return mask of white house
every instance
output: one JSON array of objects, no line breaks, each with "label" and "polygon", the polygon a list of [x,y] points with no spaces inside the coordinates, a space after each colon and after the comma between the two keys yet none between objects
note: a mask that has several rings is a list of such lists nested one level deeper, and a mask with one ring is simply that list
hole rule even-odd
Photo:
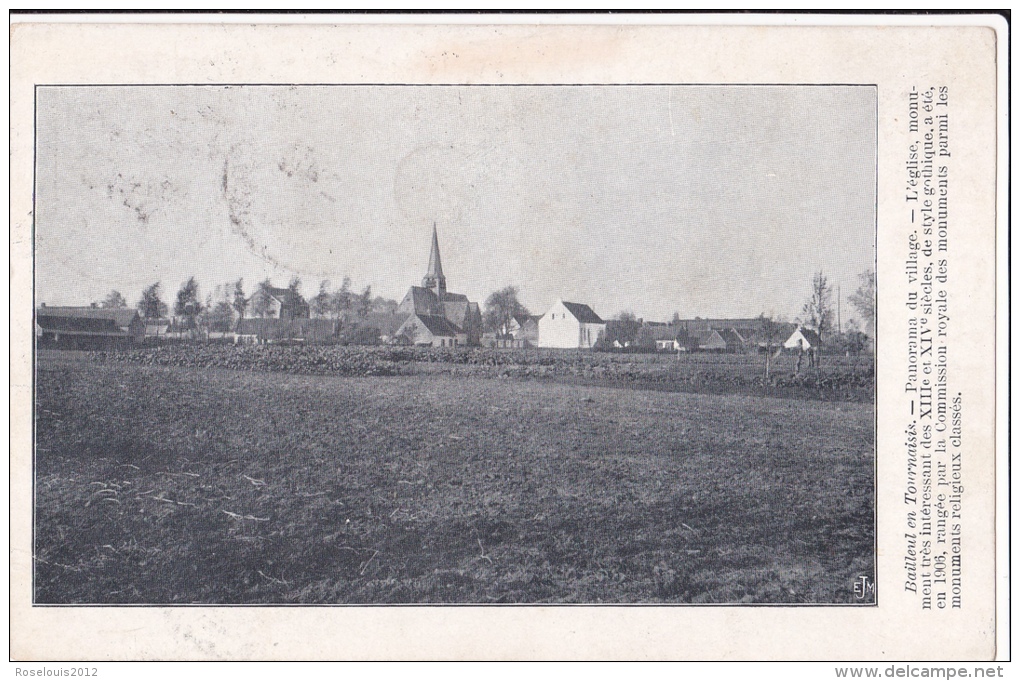
[{"label": "white house", "polygon": [[592,348],[605,330],[606,324],[588,305],[558,300],[538,321],[538,347],[559,348]]}]

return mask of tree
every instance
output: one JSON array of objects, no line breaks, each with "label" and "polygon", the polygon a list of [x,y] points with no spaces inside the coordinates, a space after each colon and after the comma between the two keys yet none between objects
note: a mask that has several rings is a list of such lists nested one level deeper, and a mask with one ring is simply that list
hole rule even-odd
[{"label": "tree", "polygon": [[873,336],[876,322],[876,276],[875,271],[870,269],[858,275],[860,284],[857,290],[852,294],[848,296],[848,300],[857,310],[862,317],[865,333]]},{"label": "tree", "polygon": [[340,288],[333,293],[331,303],[331,310],[336,318],[344,317],[353,305],[353,295],[351,291],[351,278],[345,277]]},{"label": "tree", "polygon": [[225,299],[222,299],[214,304],[208,314],[208,327],[210,331],[225,333],[230,331],[233,325],[234,319],[234,310],[231,302]]},{"label": "tree", "polygon": [[296,296],[300,298],[301,296],[301,289],[302,283],[301,278],[295,275],[291,279],[288,285],[288,289]]},{"label": "tree", "polygon": [[165,318],[168,312],[167,305],[161,300],[161,284],[156,282],[143,290],[142,296],[137,305],[140,314],[147,319],[158,319]]},{"label": "tree", "polygon": [[264,317],[268,316],[272,308],[271,292],[272,282],[268,278],[259,283],[257,290],[252,296],[251,305],[253,315],[257,317]]},{"label": "tree", "polygon": [[198,284],[194,277],[190,277],[181,287],[177,294],[174,310],[174,314],[178,317],[182,317],[185,322],[185,328],[192,330],[196,328],[196,319],[201,312],[203,308],[199,298]]},{"label": "tree", "polygon": [[234,316],[234,311],[231,299],[231,283],[216,286],[214,297],[208,295],[203,316],[204,325],[208,332],[228,333],[233,326]]},{"label": "tree", "polygon": [[635,335],[632,346],[635,350],[642,352],[654,352],[656,349],[656,343],[654,335],[649,327],[642,324]]},{"label": "tree", "polygon": [[237,313],[238,317],[243,319],[250,303],[244,293],[243,278],[236,280],[234,286],[232,308]]},{"label": "tree", "polygon": [[372,302],[372,311],[375,312],[392,314],[396,312],[399,306],[398,302],[394,300],[385,298],[381,296],[376,296]]},{"label": "tree", "polygon": [[626,347],[634,344],[642,327],[642,321],[638,319],[634,313],[629,311],[624,311],[619,314],[615,320],[611,320],[607,323],[605,333],[605,345],[608,347],[616,347],[616,343],[621,347]]},{"label": "tree", "polygon": [[681,318],[678,312],[674,312],[670,324],[673,326],[679,326],[681,322]]},{"label": "tree", "polygon": [[104,300],[100,302],[100,307],[108,309],[125,308],[127,307],[127,301],[119,291],[115,290],[111,290]]},{"label": "tree", "polygon": [[509,337],[512,323],[515,317],[530,315],[529,311],[518,300],[519,290],[517,286],[508,286],[491,294],[485,302],[485,310],[483,318],[485,327],[502,338]]},{"label": "tree", "polygon": [[833,315],[832,302],[832,289],[823,273],[820,271],[815,273],[812,280],[812,296],[804,305],[802,311],[802,323],[816,332],[821,340],[830,329]]},{"label": "tree", "polygon": [[364,317],[371,311],[372,304],[371,287],[370,285],[364,288],[361,294],[358,295],[355,302],[358,315]]},{"label": "tree", "polygon": [[332,307],[332,295],[329,291],[330,282],[324,279],[320,284],[319,290],[316,296],[311,300],[311,310],[314,315],[318,317],[325,317],[330,314]]},{"label": "tree", "polygon": [[774,347],[778,349],[779,345],[782,341],[780,323],[763,313],[758,317],[760,331],[764,348],[764,374],[766,382],[770,377],[772,355]]}]

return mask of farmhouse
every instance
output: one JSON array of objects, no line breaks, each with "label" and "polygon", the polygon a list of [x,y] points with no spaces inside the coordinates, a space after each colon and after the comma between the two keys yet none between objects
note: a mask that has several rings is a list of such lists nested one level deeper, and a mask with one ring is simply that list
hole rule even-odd
[{"label": "farmhouse", "polygon": [[482,329],[482,317],[478,304],[468,300],[466,295],[448,292],[446,278],[442,269],[437,232],[434,224],[428,268],[420,286],[411,286],[398,308],[396,313],[408,315],[393,336],[407,338],[412,344],[442,347],[462,345],[478,345]]},{"label": "farmhouse", "polygon": [[520,341],[520,345],[524,347],[539,345],[539,321],[543,315],[516,315],[510,325],[510,332],[515,341]]},{"label": "farmhouse", "polygon": [[49,307],[44,304],[36,310],[36,334],[39,345],[69,349],[87,349],[121,347],[143,342],[145,334],[145,323],[136,310],[125,308],[73,307]]},{"label": "farmhouse", "polygon": [[538,333],[539,347],[558,348],[592,348],[606,328],[606,324],[588,305],[564,301],[560,299],[538,320]]},{"label": "farmhouse", "polygon": [[268,308],[265,317],[287,320],[292,319],[308,319],[310,315],[310,306],[299,294],[289,288],[268,287],[266,291]]}]

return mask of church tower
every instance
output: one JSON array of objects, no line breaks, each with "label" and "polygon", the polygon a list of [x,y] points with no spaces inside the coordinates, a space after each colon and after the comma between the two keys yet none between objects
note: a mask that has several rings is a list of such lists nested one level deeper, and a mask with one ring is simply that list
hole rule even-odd
[{"label": "church tower", "polygon": [[427,272],[422,281],[422,287],[431,290],[436,293],[437,297],[441,300],[445,297],[447,290],[446,283],[446,279],[443,273],[440,255],[436,225],[434,222],[431,247]]}]

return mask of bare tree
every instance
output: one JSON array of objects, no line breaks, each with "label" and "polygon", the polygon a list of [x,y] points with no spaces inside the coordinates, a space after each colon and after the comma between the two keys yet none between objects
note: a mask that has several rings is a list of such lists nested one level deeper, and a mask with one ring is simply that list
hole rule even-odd
[{"label": "bare tree", "polygon": [[320,284],[319,290],[317,294],[311,301],[311,310],[314,315],[318,317],[324,317],[328,316],[332,308],[332,296],[329,291],[330,283],[328,280],[323,280]]},{"label": "bare tree", "polygon": [[[823,273],[819,270],[812,278],[812,296],[803,306],[801,323],[816,332],[819,342],[817,347],[814,343],[807,349],[810,367],[819,367],[821,347],[820,343],[825,340],[825,334],[831,329],[834,312],[832,306],[832,289]],[[800,358],[798,358],[798,373],[800,366]]]},{"label": "bare tree", "polygon": [[767,383],[770,377],[772,355],[773,347],[778,347],[781,341],[780,332],[781,328],[779,323],[763,313],[759,315],[759,326],[764,347],[764,376]]},{"label": "bare tree", "polygon": [[804,305],[802,311],[802,323],[816,332],[820,340],[830,330],[833,316],[832,299],[832,289],[823,273],[820,271],[815,273],[812,280],[812,296]]},{"label": "bare tree", "polygon": [[250,303],[244,293],[243,278],[236,280],[234,286],[232,308],[237,313],[238,317],[243,319]]},{"label": "bare tree", "polygon": [[858,275],[860,284],[857,290],[852,294],[848,296],[848,300],[857,310],[862,318],[865,333],[873,336],[876,322],[876,275],[874,270],[870,269]]}]

